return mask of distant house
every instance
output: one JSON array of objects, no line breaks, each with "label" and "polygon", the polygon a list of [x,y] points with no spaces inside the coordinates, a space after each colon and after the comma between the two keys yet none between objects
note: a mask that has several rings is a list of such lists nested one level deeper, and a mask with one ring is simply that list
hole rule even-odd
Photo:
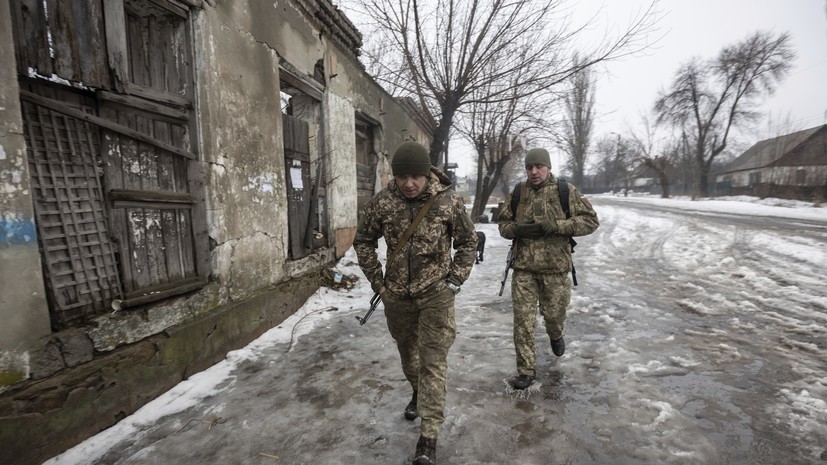
[{"label": "distant house", "polygon": [[773,138],[760,141],[756,143],[717,174],[716,181],[720,183],[731,183],[733,194],[812,200],[827,200],[827,124],[816,127]]},{"label": "distant house", "polygon": [[628,179],[623,180],[630,190],[641,191],[650,191],[654,192],[658,183],[658,177],[656,172],[652,168],[641,165],[631,172]]}]

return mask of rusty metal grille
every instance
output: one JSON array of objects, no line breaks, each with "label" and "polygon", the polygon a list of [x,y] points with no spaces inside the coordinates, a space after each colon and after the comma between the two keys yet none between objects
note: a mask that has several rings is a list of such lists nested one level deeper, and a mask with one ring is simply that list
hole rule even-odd
[{"label": "rusty metal grille", "polygon": [[114,250],[107,233],[107,217],[101,183],[103,169],[99,155],[98,131],[94,125],[22,99],[23,115],[39,240],[44,259],[44,272],[56,325],[61,325],[106,311],[113,300],[122,294]]}]

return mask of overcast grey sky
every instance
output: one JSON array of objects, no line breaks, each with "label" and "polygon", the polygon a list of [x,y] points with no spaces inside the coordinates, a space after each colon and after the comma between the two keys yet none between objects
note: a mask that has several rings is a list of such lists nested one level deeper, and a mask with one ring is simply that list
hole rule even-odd
[{"label": "overcast grey sky", "polygon": [[[679,66],[693,57],[714,58],[723,47],[740,41],[758,30],[767,30],[776,33],[789,32],[798,56],[789,75],[762,109],[778,126],[782,120],[791,119],[792,131],[827,123],[827,10],[827,0],[663,0],[658,4],[663,16],[658,25],[659,31],[652,34],[652,39],[660,38],[655,45],[642,54],[608,63],[597,77],[595,137],[614,132],[625,133],[640,126],[640,114],[650,111],[659,91],[668,87]],[[576,14],[585,18],[597,14],[597,23],[617,28],[623,27],[639,11],[649,5],[650,0],[627,0],[619,1],[579,0]],[[752,131],[742,137],[742,143],[751,144],[754,138],[773,137],[766,119]],[[460,174],[464,174],[463,166],[471,166],[457,152],[453,156],[461,165]],[[596,33],[602,33],[602,26],[595,26]],[[555,153],[557,161],[559,167],[559,154]]]},{"label": "overcast grey sky", "polygon": [[[618,132],[627,124],[635,124],[641,112],[650,110],[658,91],[669,85],[678,67],[693,57],[712,58],[725,46],[742,40],[757,30],[766,30],[776,33],[789,32],[798,57],[789,75],[772,98],[767,101],[764,110],[773,113],[774,119],[789,116],[803,129],[827,122],[827,5],[824,0],[692,0],[664,0],[659,4],[665,15],[659,24],[663,38],[643,55],[610,63],[607,67],[608,74],[603,76],[598,84],[597,101],[601,115],[597,123],[598,133],[604,126]],[[600,20],[622,21],[635,9],[647,4],[649,0],[624,0],[604,7]],[[582,0],[582,5],[598,3],[590,0]]]},{"label": "overcast grey sky", "polygon": [[[761,109],[777,123],[788,118],[792,123],[792,131],[827,123],[827,0],[661,0],[658,5],[662,17],[655,32],[650,37],[659,41],[644,53],[608,63],[599,71],[596,94],[596,118],[594,129],[595,138],[612,132],[625,133],[639,125],[641,113],[650,111],[659,91],[668,87],[679,66],[694,57],[714,58],[723,47],[740,41],[758,30],[766,30],[776,33],[789,32],[798,56],[790,73],[772,98],[768,99]],[[575,19],[582,22],[596,15],[592,33],[599,37],[625,27],[633,17],[650,4],[652,0],[573,0],[563,4],[574,12]],[[451,160],[461,164],[457,174],[464,175],[472,169],[468,159],[472,150],[470,146],[454,139],[451,144]],[[770,126],[765,120],[743,139],[772,137]]]},{"label": "overcast grey sky", "polygon": [[[662,15],[657,31],[650,36],[658,42],[641,54],[608,63],[599,73],[596,92],[596,116],[593,139],[614,132],[626,134],[631,130],[640,131],[641,114],[650,112],[659,92],[669,86],[678,68],[693,57],[706,59],[715,57],[723,47],[739,42],[758,30],[780,33],[789,32],[797,57],[789,74],[772,97],[767,99],[761,109],[766,118],[740,137],[740,145],[750,145],[760,139],[827,123],[827,0],[661,0],[657,5]],[[652,0],[626,0],[613,2],[596,0],[578,0],[575,14],[586,19],[596,14],[596,32],[603,33],[602,26],[622,28]],[[561,155],[555,152],[559,164]]]}]

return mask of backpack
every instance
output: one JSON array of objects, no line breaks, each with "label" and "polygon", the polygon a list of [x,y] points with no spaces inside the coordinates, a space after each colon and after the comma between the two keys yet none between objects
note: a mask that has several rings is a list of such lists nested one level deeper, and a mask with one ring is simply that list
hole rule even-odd
[{"label": "backpack", "polygon": [[[564,211],[566,219],[571,217],[569,201],[569,192],[567,179],[563,177],[558,177],[558,193],[563,211]],[[516,212],[520,199],[522,183],[517,183],[514,188],[510,204],[512,215],[516,216]],[[569,236],[569,242],[572,254],[574,253],[574,249],[577,244],[573,237]],[[572,263],[572,275],[573,285],[577,286],[576,272],[573,261]]]}]

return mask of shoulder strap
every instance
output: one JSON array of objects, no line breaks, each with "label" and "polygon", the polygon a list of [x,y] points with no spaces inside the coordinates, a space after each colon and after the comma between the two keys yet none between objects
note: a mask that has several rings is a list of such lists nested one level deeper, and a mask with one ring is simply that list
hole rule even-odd
[{"label": "shoulder strap", "polygon": [[[569,201],[569,189],[567,179],[563,177],[558,177],[558,192],[562,208],[567,219],[571,217]],[[574,249],[577,244],[573,237],[569,236],[569,241],[571,253],[574,253]],[[574,286],[577,286],[576,271],[572,261],[572,278]]]},{"label": "shoulder strap", "polygon": [[521,195],[522,188],[525,183],[524,182],[520,182],[515,185],[512,196],[510,208],[515,222],[521,214],[524,203],[524,199]]},{"label": "shoulder strap", "polygon": [[516,219],[516,215],[521,195],[521,187],[522,183],[518,182],[515,186],[512,194],[510,206],[513,217]]},{"label": "shoulder strap", "polygon": [[386,264],[386,268],[390,265],[395,257],[412,235],[415,229],[430,209],[432,205],[441,192],[439,192],[429,198],[420,210],[418,214],[403,234],[398,244],[388,257]]},{"label": "shoulder strap", "polygon": [[558,192],[562,208],[564,212],[567,219],[571,217],[569,202],[569,190],[568,186],[567,179],[563,177],[558,177]]}]

